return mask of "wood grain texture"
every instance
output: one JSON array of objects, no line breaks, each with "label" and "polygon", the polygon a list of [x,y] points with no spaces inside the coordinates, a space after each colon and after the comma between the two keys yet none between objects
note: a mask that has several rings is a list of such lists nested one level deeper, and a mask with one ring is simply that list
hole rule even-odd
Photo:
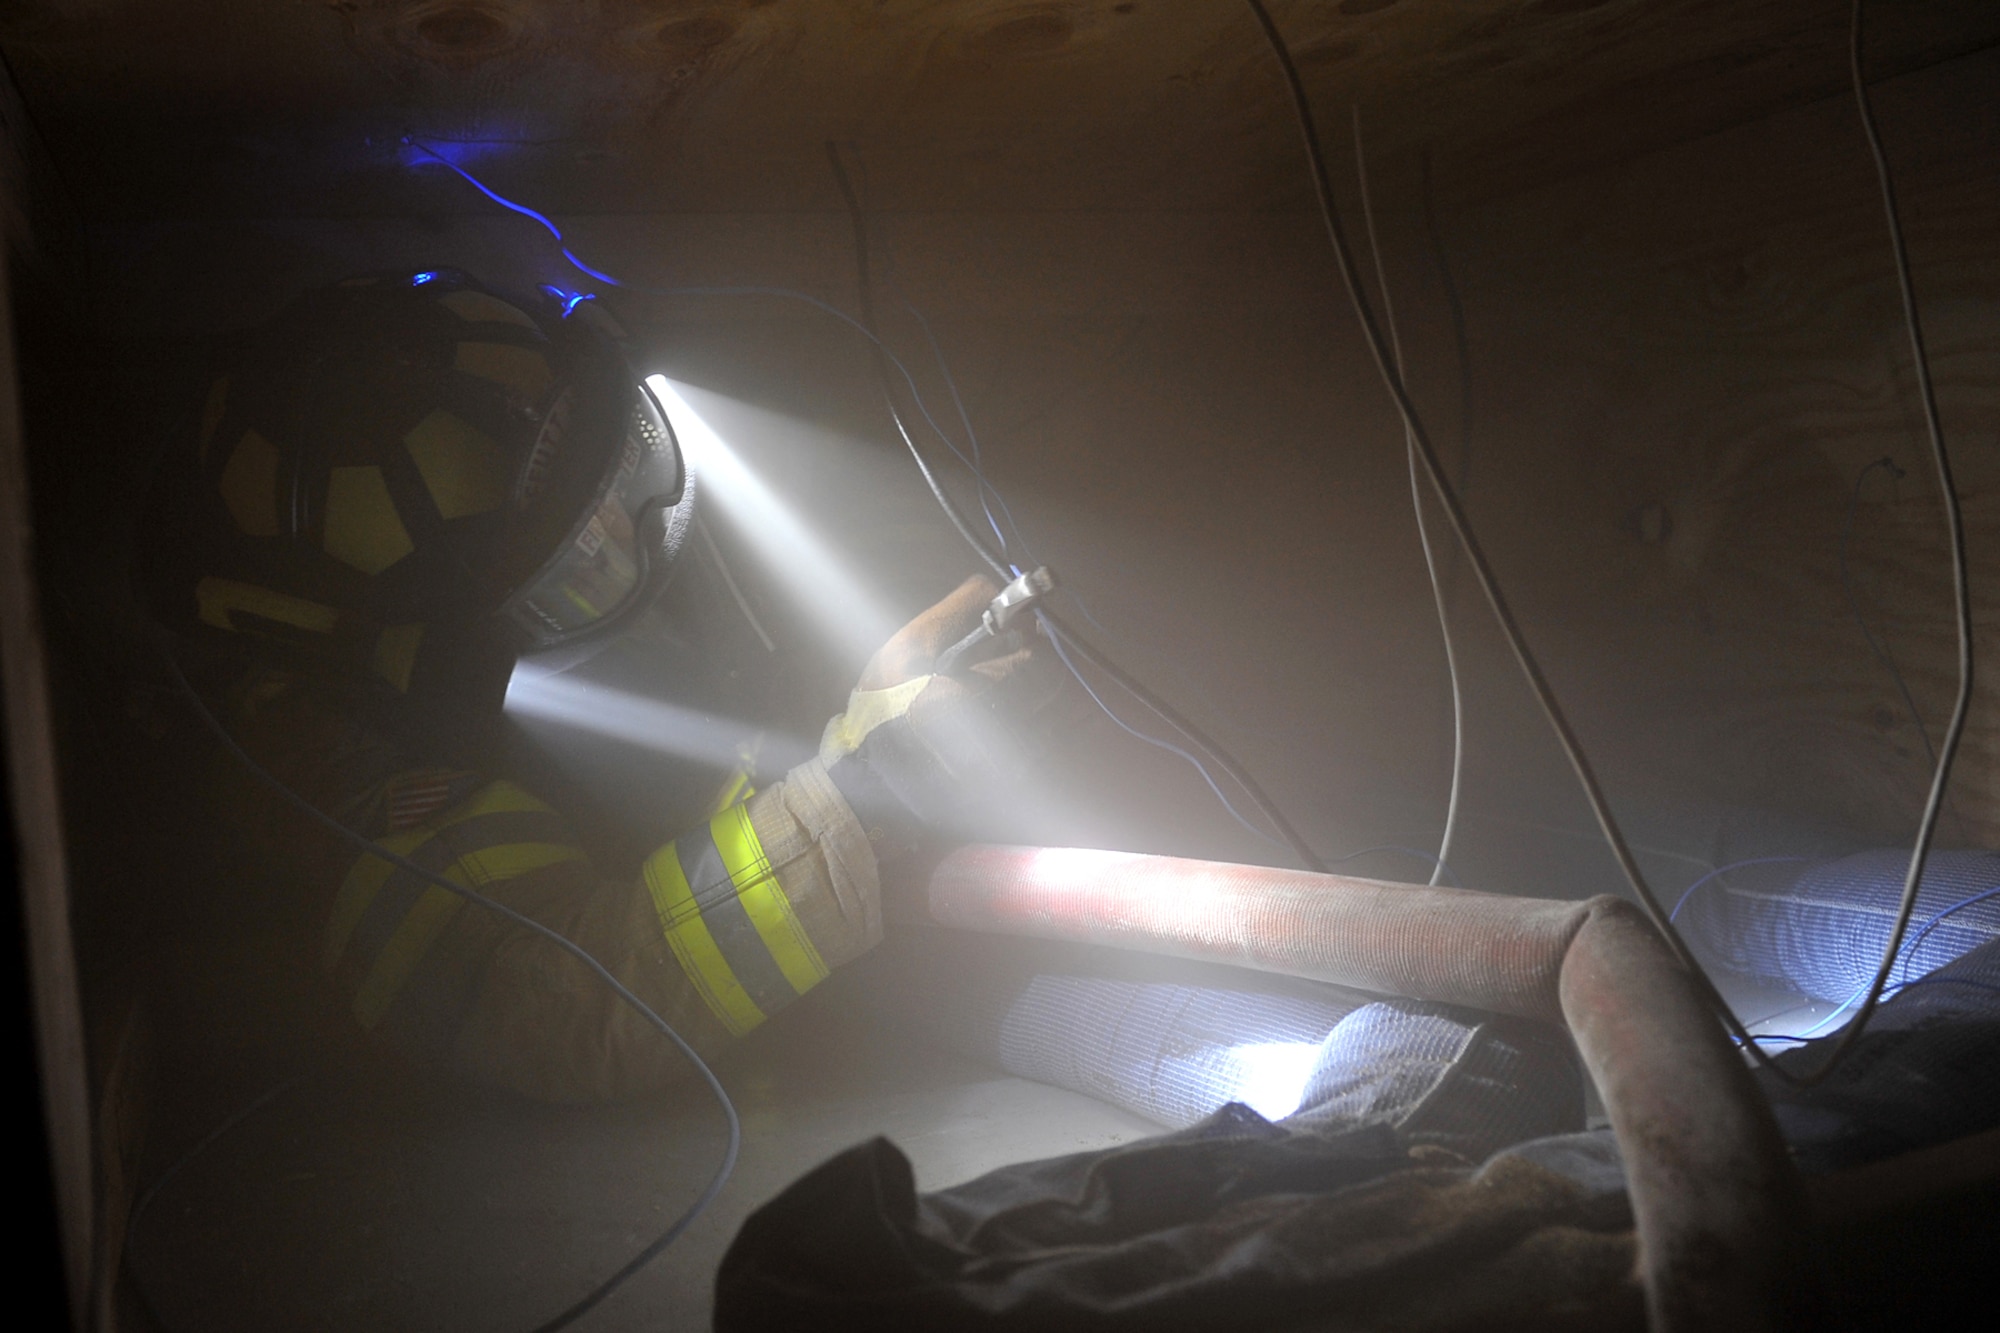
[{"label": "wood grain texture", "polygon": [[[903,210],[1252,209],[1304,206],[1294,133],[1271,57],[1241,0],[313,0],[277,5],[264,0],[15,0],[0,11],[0,40],[92,216],[476,214],[485,205],[441,170],[414,170],[404,136],[450,145],[503,189],[558,212],[739,212],[833,208],[837,202],[818,165],[826,138],[860,145],[879,204]],[[1844,79],[1845,7],[1784,0],[1453,0],[1449,3],[1292,0],[1272,7],[1330,124],[1355,101],[1376,110],[1384,160],[1432,145],[1454,193],[1478,197],[1517,190],[1716,131],[1838,90]],[[1982,0],[1875,6],[1870,67],[1884,73],[1915,68],[2000,40],[2000,10]]]},{"label": "wood grain texture", "polygon": [[[1742,800],[1798,809],[1889,838],[1907,834],[1925,782],[1923,745],[1890,673],[1865,643],[1857,608],[1892,654],[1935,738],[1954,690],[1946,531],[1917,398],[1882,210],[1851,99],[1838,97],[1801,111],[1516,199],[1463,222],[1481,384],[1491,386],[1479,447],[1489,486],[1474,502],[1553,659],[1630,670],[1614,711],[1637,744],[1606,738],[1621,766],[1664,764]],[[1992,845],[2000,835],[2000,678],[1993,675],[1996,578],[2000,570],[2000,148],[1989,90],[2000,66],[1982,56],[1884,88],[1877,97],[1897,177],[1943,417],[1964,505],[1983,653],[1986,663],[1943,837]],[[1840,575],[1843,536],[1860,471],[1887,456],[1907,475],[1876,471],[1863,486],[1846,550],[1851,600]],[[1538,523],[1524,526],[1522,486],[1538,478]],[[1568,559],[1550,559],[1549,522],[1560,524]]]}]

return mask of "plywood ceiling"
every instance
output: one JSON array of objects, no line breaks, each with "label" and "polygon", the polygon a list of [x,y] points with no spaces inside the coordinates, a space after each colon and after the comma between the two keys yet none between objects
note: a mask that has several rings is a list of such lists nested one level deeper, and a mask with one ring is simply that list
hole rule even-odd
[{"label": "plywood ceiling", "polygon": [[[162,0],[0,0],[0,43],[79,208],[95,219],[171,214],[333,215],[461,212],[490,207],[403,145],[406,138],[454,145],[498,185],[558,212],[765,211],[834,207],[820,145],[840,138],[861,151],[874,206],[893,209],[1268,209],[1304,203],[1295,141],[1268,52],[1244,6],[1234,0]],[[1342,131],[1348,106],[1362,105],[1384,160],[1428,150],[1445,193],[1478,197],[1561,176],[1839,91],[1846,75],[1844,0],[1271,0],[1326,118]],[[1870,72],[1881,78],[2000,42],[2000,6],[1989,0],[1874,4]]]}]

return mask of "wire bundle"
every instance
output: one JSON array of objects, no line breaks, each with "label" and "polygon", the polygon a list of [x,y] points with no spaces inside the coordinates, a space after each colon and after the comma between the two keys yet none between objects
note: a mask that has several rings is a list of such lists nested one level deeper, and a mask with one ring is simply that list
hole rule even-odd
[{"label": "wire bundle", "polygon": [[1896,205],[1893,181],[1874,121],[1861,66],[1863,0],[1854,0],[1850,36],[1850,72],[1860,117],[1877,172],[1930,441],[1950,535],[1958,649],[1958,691],[1909,863],[1897,917],[1862,1005],[1822,1066],[1802,1076],[1771,1064],[1682,939],[1640,869],[1586,753],[1511,608],[1457,494],[1450,485],[1362,283],[1332,191],[1310,104],[1285,40],[1261,0],[1246,0],[1280,66],[1299,128],[1317,200],[1350,300],[1378,369],[1489,605],[1529,686],[1577,778],[1606,843],[1638,903],[1684,965],[1718,1018],[1759,1063],[1786,1081],[1809,1084],[1825,1078],[1851,1050],[1881,998],[1911,918],[1957,749],[1964,733],[1974,681],[1971,613],[1962,514],[1938,413]]}]

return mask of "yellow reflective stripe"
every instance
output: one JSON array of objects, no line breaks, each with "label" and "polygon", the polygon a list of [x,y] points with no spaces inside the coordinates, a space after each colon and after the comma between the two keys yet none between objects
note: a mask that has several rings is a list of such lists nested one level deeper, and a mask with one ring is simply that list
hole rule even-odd
[{"label": "yellow reflective stripe", "polygon": [[[419,898],[377,957],[358,990],[352,1011],[364,1029],[375,1027],[454,914],[463,906],[463,899],[434,884]],[[454,883],[482,888],[521,876],[546,866],[585,859],[582,849],[573,846],[548,843],[503,844],[468,853],[443,874]]]},{"label": "yellow reflective stripe", "polygon": [[[397,868],[390,861],[364,854],[351,867],[340,889],[329,925],[323,958],[323,965],[329,969],[336,966],[353,934],[380,890]],[[396,854],[406,856],[434,836],[436,831],[427,825],[403,833],[375,840],[376,845]]]},{"label": "yellow reflective stripe", "polygon": [[[443,830],[471,818],[492,813],[551,812],[549,807],[511,782],[502,780],[487,784],[460,805],[411,830],[375,840],[377,846],[406,858]],[[322,960],[327,969],[335,967],[378,893],[398,868],[387,860],[364,854],[352,865],[337,896]]]},{"label": "yellow reflective stripe", "polygon": [[794,992],[802,995],[830,973],[808,936],[774,874],[744,806],[738,805],[713,817],[709,829],[745,911]]},{"label": "yellow reflective stripe", "polygon": [[330,634],[338,627],[339,615],[335,608],[239,581],[209,576],[200,579],[195,590],[199,620],[230,632],[237,630],[232,613],[241,612],[315,633]]},{"label": "yellow reflective stripe", "polygon": [[748,770],[738,768],[724,784],[710,804],[707,814],[711,817],[748,800],[757,790],[751,785],[752,775]]},{"label": "yellow reflective stripe", "polygon": [[[359,987],[353,1006],[354,1017],[365,1031],[376,1026],[435,939],[463,903],[461,899],[433,885],[412,908]],[[453,870],[446,877],[462,883],[462,877]]]},{"label": "yellow reflective stripe", "polygon": [[706,1004],[732,1035],[741,1036],[762,1023],[766,1017],[735,976],[703,921],[673,843],[669,843],[654,853],[645,863],[643,876],[654,903],[664,933],[679,965],[696,987]]}]

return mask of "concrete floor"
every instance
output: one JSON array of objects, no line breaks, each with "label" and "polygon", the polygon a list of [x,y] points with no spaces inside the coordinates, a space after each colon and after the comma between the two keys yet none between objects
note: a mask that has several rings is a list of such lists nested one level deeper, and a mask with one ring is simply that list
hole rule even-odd
[{"label": "concrete floor", "polygon": [[[716,1164],[725,1136],[714,1102],[698,1083],[648,1103],[584,1109],[553,1108],[477,1090],[423,1084],[375,1064],[309,1076],[190,1160],[162,1188],[133,1237],[129,1266],[170,1333],[289,1329],[526,1330],[563,1309],[649,1242],[693,1198]],[[746,1215],[829,1155],[881,1133],[911,1156],[921,1189],[956,1183],[1008,1162],[1097,1148],[1158,1132],[1158,1127],[1083,1096],[1013,1078],[876,1027],[836,980],[733,1051],[717,1069],[739,1108],[745,1131],[740,1165],[717,1203],[666,1253],[576,1327],[593,1330],[706,1328],[715,1267]]]},{"label": "concrete floor", "polygon": [[[722,1118],[700,1084],[639,1105],[562,1110],[459,1087],[421,1086],[377,1067],[305,1080],[186,1163],[159,1193],[133,1238],[130,1265],[162,1325],[174,1333],[221,1333],[230,1329],[528,1329],[562,1309],[658,1235],[706,1181],[723,1146]],[[745,1216],[825,1158],[875,1135],[888,1135],[913,1159],[920,1188],[941,1187],[1008,1163],[1135,1140],[1159,1128],[1089,1098],[1016,1079],[886,1032],[834,992],[785,1014],[718,1067],[745,1125],[741,1160],[721,1199],[665,1254],[576,1326],[586,1330],[708,1328],[713,1271]]]},{"label": "concrete floor", "polygon": [[[314,1027],[307,990],[283,984],[289,950],[274,944],[250,951],[255,969],[235,972],[202,955],[183,961],[179,1011],[162,1053],[161,1107],[186,1113],[158,1130],[139,1179],[151,1181],[190,1145],[274,1086],[286,1090],[182,1162],[155,1197],[129,1241],[128,1264],[165,1333],[290,1329],[528,1330],[567,1307],[655,1238],[697,1194],[720,1160],[723,1118],[698,1080],[646,1102],[567,1109],[415,1075]],[[875,1135],[886,1135],[911,1158],[920,1189],[941,1188],[1011,1162],[1098,1148],[1160,1132],[1151,1122],[1078,1094],[1014,1078],[882,1023],[898,1009],[897,972],[882,953],[845,970],[727,1054],[716,1068],[740,1111],[745,1136],[738,1168],[718,1201],[676,1244],[575,1327],[587,1330],[707,1328],[714,1271],[745,1217],[821,1161]],[[1797,1032],[1832,1007],[1746,988],[1730,998],[1759,1031]]]}]

